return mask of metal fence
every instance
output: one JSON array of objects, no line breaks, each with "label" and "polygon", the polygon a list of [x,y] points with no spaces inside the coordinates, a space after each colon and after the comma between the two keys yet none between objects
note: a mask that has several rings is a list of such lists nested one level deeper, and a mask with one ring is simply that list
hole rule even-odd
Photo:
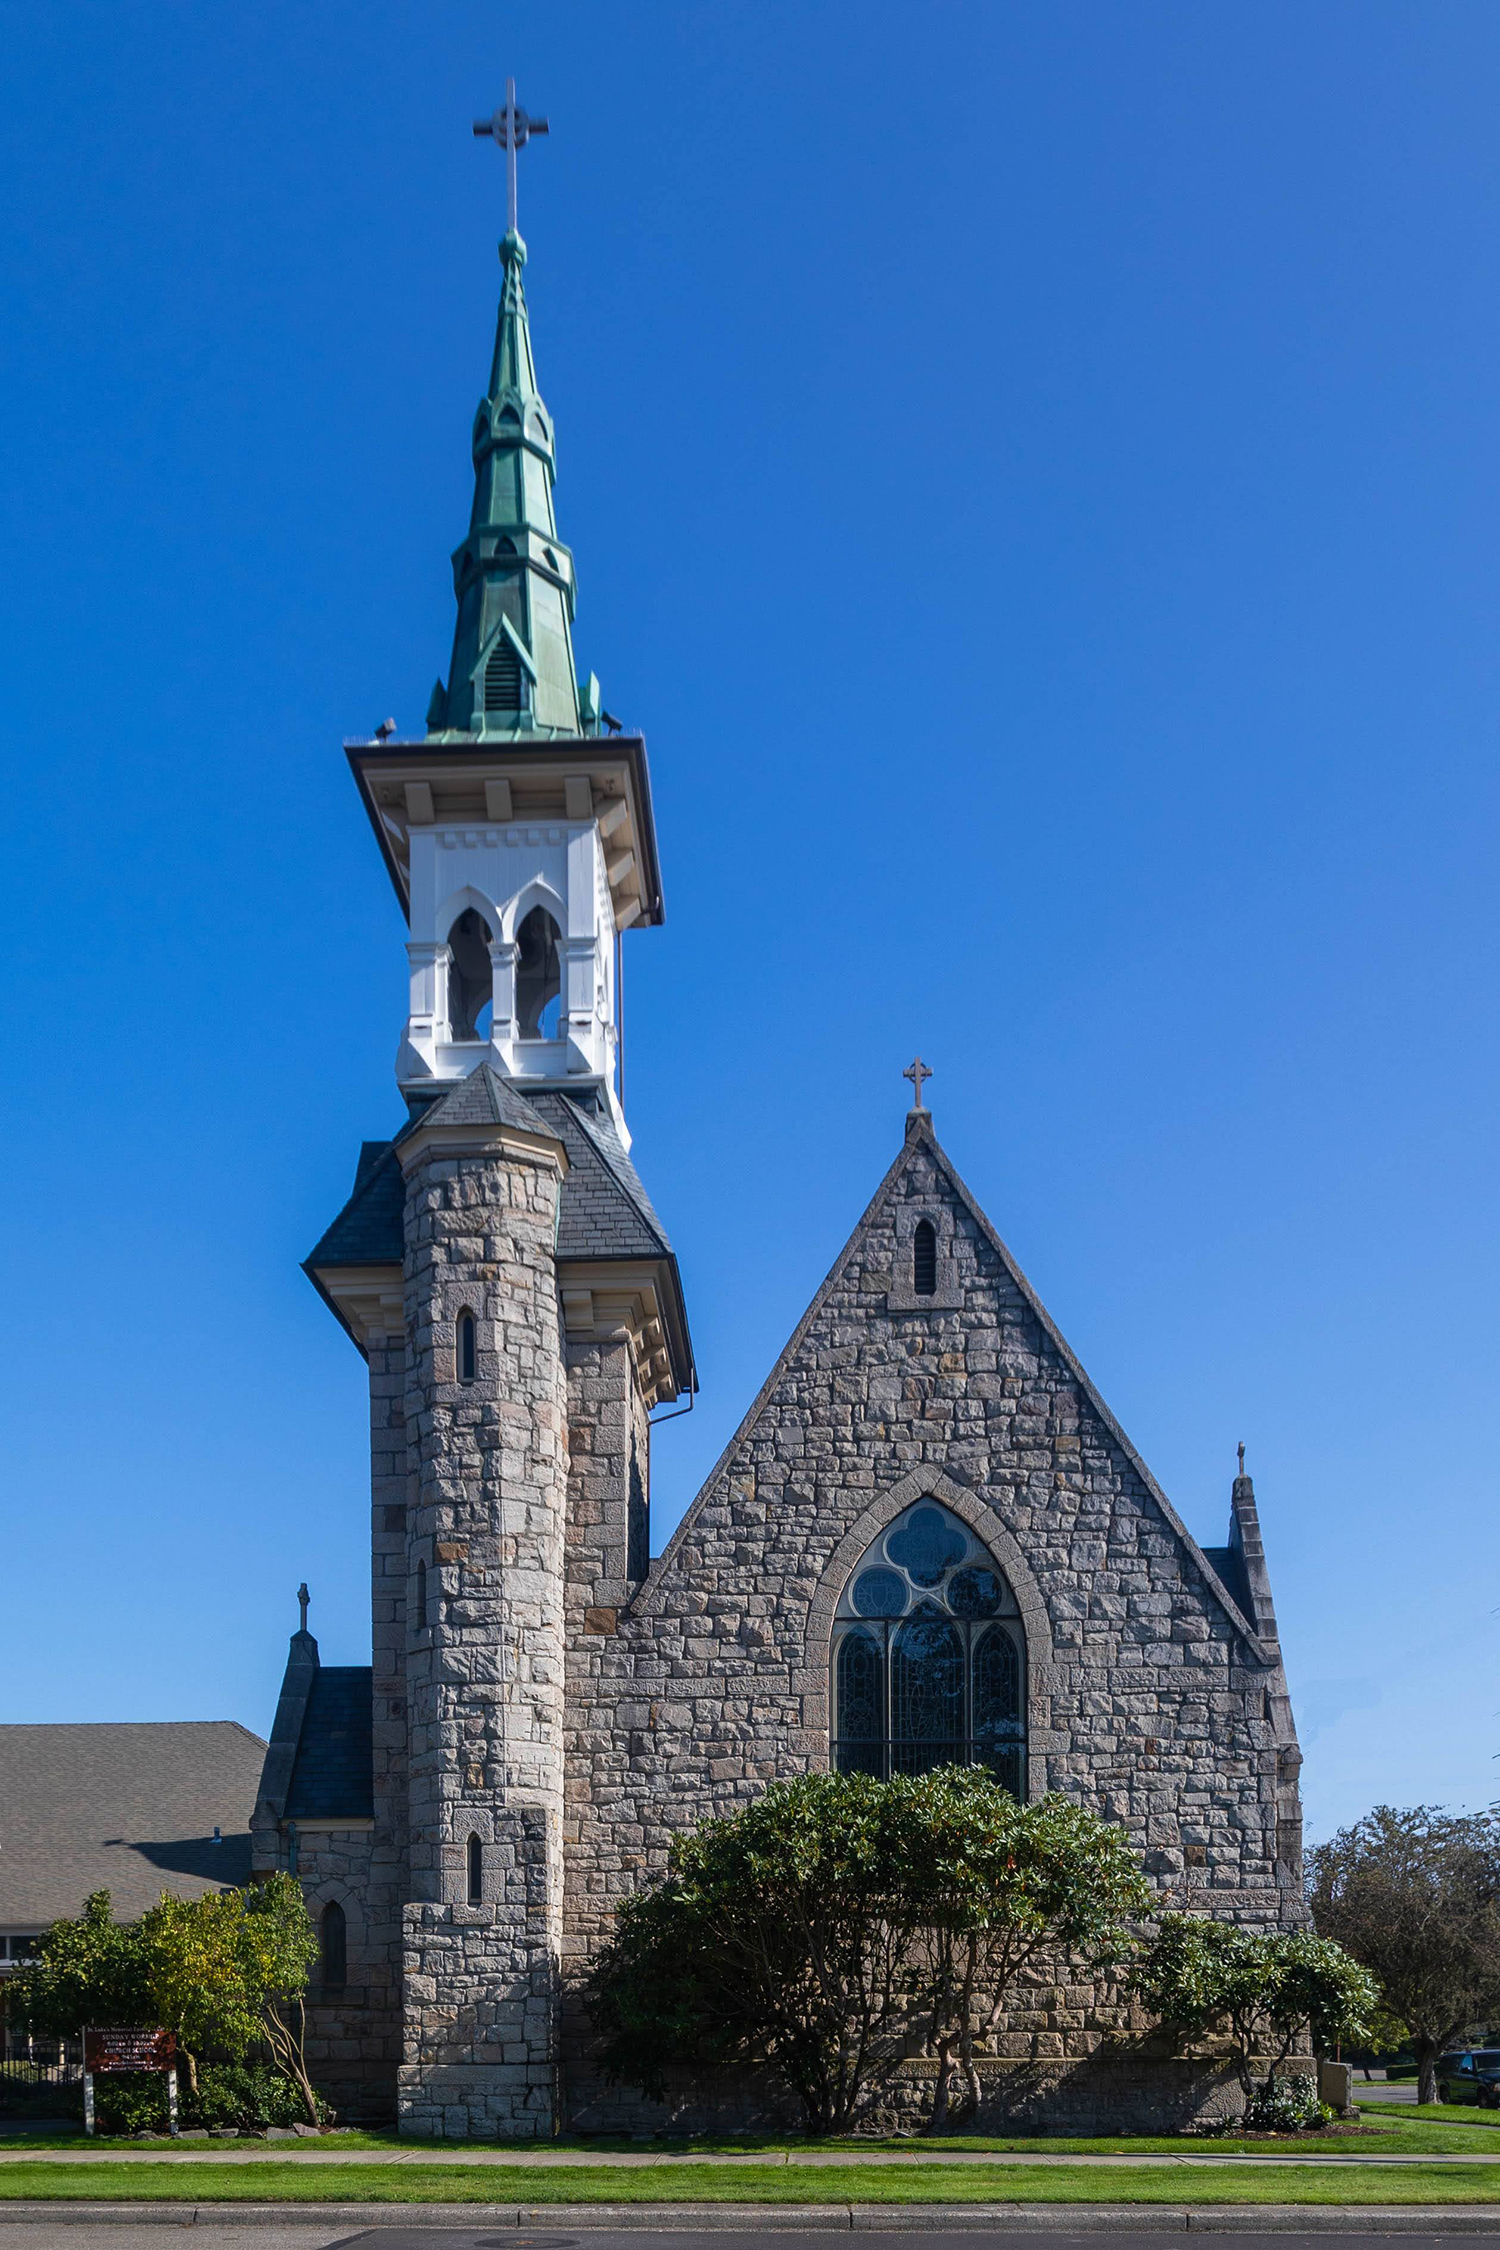
[{"label": "metal fence", "polygon": [[43,2039],[11,2031],[0,2035],[0,2114],[36,2107],[39,2099],[44,2100],[47,2090],[81,2084],[84,2061],[82,2039]]}]

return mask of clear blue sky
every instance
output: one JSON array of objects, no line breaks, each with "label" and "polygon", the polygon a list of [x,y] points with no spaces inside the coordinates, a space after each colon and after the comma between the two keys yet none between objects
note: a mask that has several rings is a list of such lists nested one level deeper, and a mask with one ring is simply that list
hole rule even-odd
[{"label": "clear blue sky", "polygon": [[7,924],[3,1715],[12,1719],[231,1716],[266,1731],[302,1576],[329,1661],[366,1654],[363,1366],[297,1268],[349,1186],[358,1140],[393,1127],[404,933],[339,748],[389,712],[415,728],[452,632],[447,557],[467,521],[469,416],[488,369],[503,167],[468,131],[514,73],[553,133],[525,156],[522,218],[542,386],[560,430],[559,523],[580,564],[579,657],[651,744],[668,924],[629,940],[629,1101],[640,1163],[681,1250],[704,1391],[655,1448],[657,1544],[709,1467],[899,1143],[906,1059],[921,1047],[942,1139],[1194,1531],[1222,1539],[1238,1438],[1255,1473],[1303,1738],[1314,1835],[1382,1800],[1482,1804],[1496,1791],[1496,779],[1500,12],[1465,0],[1093,4],[501,6],[63,1],[0,7],[9,88],[1,150],[0,502]]}]

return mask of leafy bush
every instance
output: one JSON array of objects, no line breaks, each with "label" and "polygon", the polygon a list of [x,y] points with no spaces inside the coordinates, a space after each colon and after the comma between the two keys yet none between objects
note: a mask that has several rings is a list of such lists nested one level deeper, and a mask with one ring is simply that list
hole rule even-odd
[{"label": "leafy bush", "polygon": [[[1200,2033],[1217,2024],[1228,2030],[1247,2115],[1259,2096],[1272,2097],[1284,2064],[1308,2034],[1325,2045],[1363,2037],[1379,1999],[1372,1979],[1337,1943],[1304,1932],[1254,1931],[1202,1916],[1164,1915],[1152,1946],[1133,1974],[1134,1991],[1158,2017],[1180,2030]],[[1253,2058],[1270,2050],[1270,2066],[1263,2089],[1256,2087]]]},{"label": "leafy bush", "polygon": [[1122,1919],[1147,1909],[1151,1898],[1124,1833],[1057,1795],[1023,1807],[985,1770],[951,1767],[883,1783],[867,1775],[811,1774],[773,1786],[740,1812],[672,1840],[666,1877],[623,1900],[611,1940],[594,1964],[589,1997],[607,2074],[658,2094],[667,2069],[733,2063],[768,2064],[798,2096],[809,2132],[847,2131],[868,2113],[881,2085],[916,2046],[939,2060],[931,2129],[948,2125],[951,2081],[959,2074],[971,2109],[979,2091],[974,2044],[993,2033],[1018,1982],[1043,1959],[1071,1953],[1111,1959],[1123,1945]]},{"label": "leafy bush", "polygon": [[[271,2126],[288,2127],[307,2121],[302,2092],[269,2064],[225,2062],[200,2064],[196,2095],[182,2091],[178,2123],[185,2127],[255,2131]],[[96,2130],[103,2135],[126,2137],[143,2132],[166,2133],[170,2124],[165,2073],[102,2073],[95,2078]],[[77,2088],[70,2088],[70,2109],[76,2114],[82,2108]],[[334,2113],[319,2099],[320,2119],[326,2122]]]},{"label": "leafy bush", "polygon": [[1334,2112],[1319,2100],[1314,2082],[1307,2077],[1294,2075],[1271,2080],[1258,2090],[1246,2108],[1241,2124],[1246,2131],[1289,2133],[1321,2127],[1332,2121]]}]

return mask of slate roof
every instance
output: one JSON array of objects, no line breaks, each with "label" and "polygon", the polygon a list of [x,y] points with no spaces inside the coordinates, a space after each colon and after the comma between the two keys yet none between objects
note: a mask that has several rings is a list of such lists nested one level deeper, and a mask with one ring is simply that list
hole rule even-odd
[{"label": "slate roof", "polygon": [[678,1270],[669,1237],[608,1115],[591,1113],[580,1101],[558,1091],[539,1091],[524,1098],[487,1063],[448,1092],[416,1109],[392,1141],[362,1143],[351,1196],[305,1261],[304,1269],[317,1284],[318,1269],[402,1264],[404,1187],[398,1152],[401,1142],[421,1123],[440,1115],[447,1124],[499,1124],[562,1141],[570,1166],[561,1190],[557,1251],[564,1260],[666,1260],[670,1266],[670,1286],[678,1305],[679,1382],[692,1382],[692,1360]]},{"label": "slate roof", "polygon": [[250,1875],[250,1826],[266,1744],[235,1721],[0,1725],[0,1928],[30,1935],[57,1918],[77,1916],[89,1892],[108,1888],[117,1918],[131,1919],[155,1904],[164,1889],[184,1898],[247,1882]]},{"label": "slate roof", "polygon": [[565,1095],[542,1091],[530,1097],[529,1105],[564,1144],[570,1168],[563,1185],[557,1248],[559,1258],[658,1258],[671,1255],[670,1241],[609,1119],[590,1116]]},{"label": "slate roof", "polygon": [[371,1667],[320,1667],[313,1676],[298,1741],[283,1818],[302,1820],[339,1818],[366,1819],[373,1818],[373,1704]]}]

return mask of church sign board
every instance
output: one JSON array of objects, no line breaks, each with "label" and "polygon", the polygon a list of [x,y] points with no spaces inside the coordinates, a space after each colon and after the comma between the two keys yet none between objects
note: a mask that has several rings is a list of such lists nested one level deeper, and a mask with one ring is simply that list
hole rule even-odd
[{"label": "church sign board", "polygon": [[175,2036],[169,2029],[143,2027],[94,2027],[84,2030],[85,2068],[91,2074],[131,2071],[169,2070],[175,2062]]},{"label": "church sign board", "polygon": [[87,2136],[95,2135],[94,2075],[139,2071],[164,2071],[167,2075],[169,2130],[174,2138],[179,2132],[175,2037],[171,2030],[158,2027],[95,2027],[84,2028],[84,2123]]}]

